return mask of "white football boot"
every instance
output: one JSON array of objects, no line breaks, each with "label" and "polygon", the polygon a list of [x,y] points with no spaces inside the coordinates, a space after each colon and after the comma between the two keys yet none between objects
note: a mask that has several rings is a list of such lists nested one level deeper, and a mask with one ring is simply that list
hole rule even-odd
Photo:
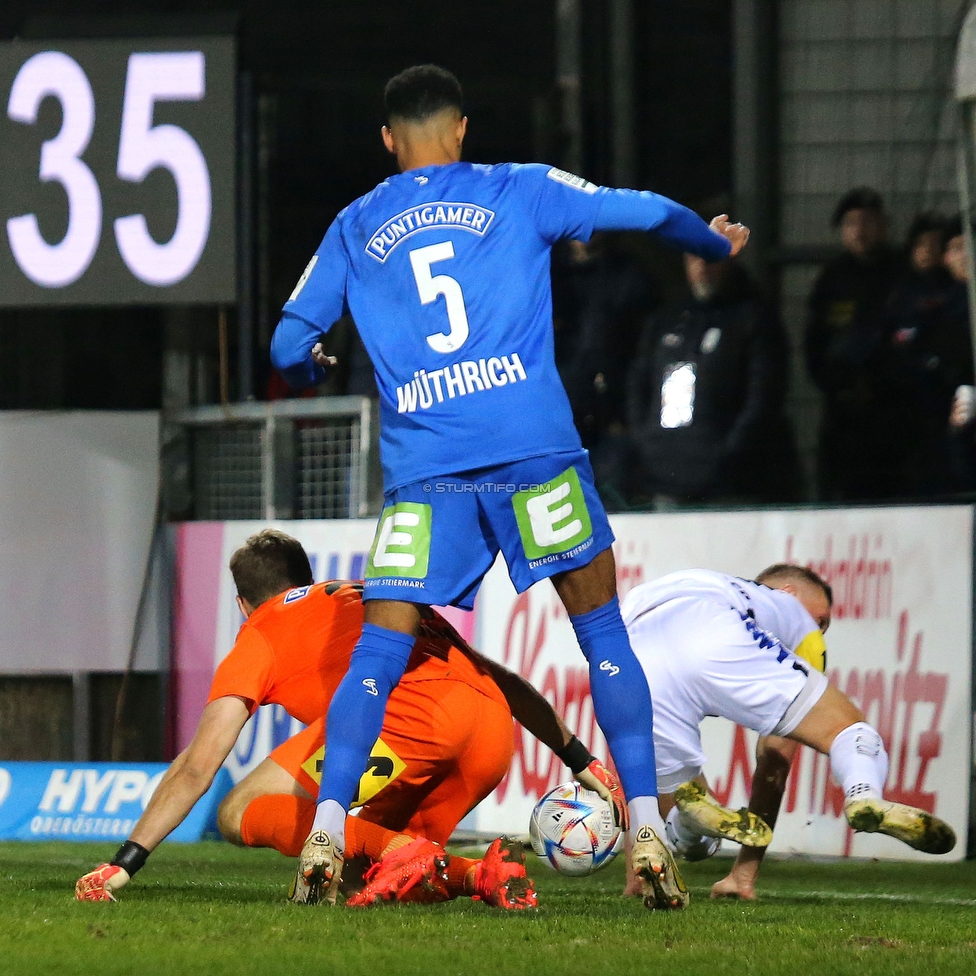
[{"label": "white football boot", "polygon": [[325,831],[319,830],[312,832],[306,841],[299,857],[296,875],[289,893],[289,900],[298,904],[335,904],[338,892],[344,857],[344,852],[333,840],[330,834]]},{"label": "white football boot", "polygon": [[689,904],[690,897],[670,850],[650,826],[642,825],[634,833],[631,860],[633,871],[641,886],[644,906],[650,910],[681,910]]}]

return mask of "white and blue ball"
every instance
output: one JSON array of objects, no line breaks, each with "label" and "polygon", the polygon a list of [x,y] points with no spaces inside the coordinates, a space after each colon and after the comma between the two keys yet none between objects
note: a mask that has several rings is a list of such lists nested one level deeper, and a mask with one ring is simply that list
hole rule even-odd
[{"label": "white and blue ball", "polygon": [[542,797],[533,810],[529,826],[531,844],[537,855],[559,873],[569,876],[584,876],[592,873],[608,865],[623,846],[624,838],[622,830],[615,824],[612,806],[597,793],[586,789],[576,782],[569,782],[558,786]]}]

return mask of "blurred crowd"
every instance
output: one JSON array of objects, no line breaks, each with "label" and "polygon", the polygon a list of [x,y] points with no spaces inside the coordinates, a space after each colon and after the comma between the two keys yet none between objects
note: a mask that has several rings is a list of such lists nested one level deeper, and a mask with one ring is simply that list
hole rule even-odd
[{"label": "blurred crowd", "polygon": [[[557,358],[579,427],[607,501],[659,509],[698,504],[755,504],[809,500],[785,403],[790,374],[790,344],[777,311],[738,261],[711,266],[694,256],[684,255],[684,286],[678,298],[664,301],[647,272],[624,254],[612,236],[597,236],[588,246],[574,241],[554,258],[553,275]],[[917,215],[901,248],[890,243],[882,198],[875,190],[858,187],[840,199],[832,216],[842,250],[820,270],[806,304],[802,352],[807,374],[823,396],[815,471],[815,500],[834,502],[925,500],[976,490],[972,355],[968,314],[965,244],[962,221],[928,213]]]},{"label": "blurred crowd", "polygon": [[962,220],[921,213],[912,222],[902,251],[889,245],[883,202],[877,191],[862,187],[843,196],[833,213],[833,223],[839,232],[843,252],[821,270],[809,299],[805,341],[806,362],[811,377],[824,396],[818,447],[818,487],[821,500],[927,499],[974,488],[972,415],[973,363],[968,315],[966,250]]},{"label": "blurred crowd", "polygon": [[[882,195],[870,188],[857,188],[841,197],[831,217],[841,249],[819,272],[807,301],[802,353],[807,375],[823,396],[813,486],[803,473],[786,404],[791,372],[791,346],[777,310],[737,259],[713,266],[686,254],[678,288],[663,286],[652,267],[660,267],[660,256],[643,254],[633,235],[597,233],[589,243],[568,240],[553,251],[552,271],[556,358],[585,448],[589,450],[601,492],[610,508],[665,509],[699,505],[930,500],[976,490],[976,429],[964,230],[961,220],[924,212],[915,218],[901,247],[890,242]],[[328,342],[340,365],[323,392],[377,395],[370,363],[350,320],[330,331]]]}]

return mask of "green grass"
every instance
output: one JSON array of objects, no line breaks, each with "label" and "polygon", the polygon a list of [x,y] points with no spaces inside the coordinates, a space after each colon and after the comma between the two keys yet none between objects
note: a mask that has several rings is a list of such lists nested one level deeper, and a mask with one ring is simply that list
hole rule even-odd
[{"label": "green grass", "polygon": [[533,861],[541,907],[537,912],[506,914],[466,900],[436,906],[392,905],[361,911],[293,906],[283,901],[292,867],[274,852],[239,850],[224,844],[164,845],[114,904],[76,903],[71,896],[75,878],[114,853],[114,845],[46,844],[0,844],[0,972],[14,976],[25,974],[166,974],[170,976],[315,973],[381,976],[588,974],[659,973],[663,976],[748,976],[968,974],[976,971],[976,864],[897,865],[888,863],[780,861],[767,864],[762,881],[763,901],[747,904],[708,901],[708,888],[730,865],[724,858],[688,866],[685,875],[694,896],[691,907],[683,913],[648,913],[634,900],[621,900],[622,863],[588,879],[564,879]]}]

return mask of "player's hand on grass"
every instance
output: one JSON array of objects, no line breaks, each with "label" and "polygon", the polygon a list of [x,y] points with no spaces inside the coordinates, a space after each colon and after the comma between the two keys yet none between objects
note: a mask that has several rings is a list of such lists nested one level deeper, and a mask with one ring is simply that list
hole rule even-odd
[{"label": "player's hand on grass", "polygon": [[730,223],[727,213],[713,218],[709,225],[710,229],[724,236],[731,243],[731,249],[729,257],[734,257],[744,248],[749,238],[750,232],[748,228],[740,223]]},{"label": "player's hand on grass", "polygon": [[130,876],[123,868],[107,863],[103,863],[77,881],[75,888],[75,896],[78,901],[116,901],[114,894],[130,880]]},{"label": "player's hand on grass", "polygon": [[615,821],[622,830],[627,830],[629,825],[628,809],[620,781],[617,776],[596,759],[593,759],[586,768],[574,775],[577,781],[586,788],[597,793],[610,803],[614,811]]},{"label": "player's hand on grass", "polygon": [[317,342],[313,347],[311,353],[313,361],[316,365],[326,368],[337,364],[337,359],[332,356],[326,355],[321,342]]},{"label": "player's hand on grass", "polygon": [[715,899],[728,898],[742,900],[755,900],[755,878],[746,876],[735,868],[724,878],[717,882],[712,886],[710,898]]}]

